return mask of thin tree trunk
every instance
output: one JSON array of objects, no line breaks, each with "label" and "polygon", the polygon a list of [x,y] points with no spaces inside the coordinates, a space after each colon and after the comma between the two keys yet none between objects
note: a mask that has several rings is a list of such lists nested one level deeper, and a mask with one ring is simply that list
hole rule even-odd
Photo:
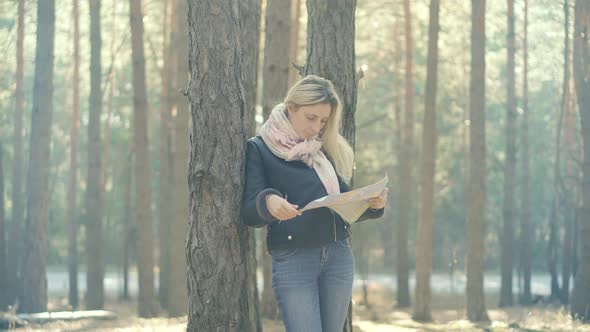
[{"label": "thin tree trunk", "polygon": [[299,52],[300,19],[301,15],[301,0],[291,0],[291,11],[290,44],[290,54],[289,75],[288,86],[291,86],[297,81],[301,78],[299,72],[292,64],[296,63],[298,58]]},{"label": "thin tree trunk", "polygon": [[590,83],[587,79],[590,72],[590,49],[588,43],[588,31],[590,27],[590,0],[576,0],[575,4],[574,33],[574,73],[582,128],[584,161],[583,166],[582,194],[583,200],[578,228],[580,247],[580,265],[575,278],[571,301],[571,315],[585,322],[590,322],[590,275]]},{"label": "thin tree trunk", "polygon": [[530,185],[530,158],[529,131],[528,126],[529,120],[528,97],[528,0],[524,0],[524,30],[523,53],[523,98],[523,118],[521,123],[522,147],[522,212],[522,216],[520,234],[521,243],[520,258],[520,264],[522,272],[523,282],[523,287],[522,296],[520,303],[526,305],[530,303],[531,299],[531,267],[532,263],[531,250],[531,238],[533,235],[531,227]]},{"label": "thin tree trunk", "polygon": [[132,186],[134,163],[132,143],[128,141],[127,156],[125,160],[124,173],[125,174],[124,181],[124,216],[123,225],[122,248],[123,254],[122,260],[123,288],[121,298],[127,300],[129,299],[129,270],[130,250],[135,244],[134,237],[132,237],[132,225],[135,224],[132,220]]},{"label": "thin tree trunk", "polygon": [[[189,2],[188,16],[190,41],[189,58],[191,77],[188,90],[192,119],[189,173],[190,207],[189,232],[186,245],[186,255],[188,263],[188,282],[189,294],[188,331],[256,331],[256,323],[250,319],[251,311],[247,304],[252,303],[248,270],[250,253],[250,231],[240,222],[240,208],[244,181],[243,166],[244,162],[246,133],[244,126],[245,93],[241,78],[242,50],[239,31],[241,18],[238,0],[221,0],[213,2]],[[208,37],[215,31],[217,38]],[[223,201],[223,209],[217,208]]]},{"label": "thin tree trunk", "polygon": [[282,102],[288,90],[289,78],[290,49],[291,45],[290,41],[291,35],[291,0],[267,1],[266,11],[265,40],[264,50],[263,79],[263,115],[266,120],[269,116],[273,107],[278,103]]},{"label": "thin tree trunk", "polygon": [[68,210],[68,260],[69,282],[69,294],[68,292],[69,303],[74,311],[79,307],[78,283],[78,247],[77,249],[78,235],[77,204],[78,195],[77,191],[78,187],[78,144],[79,122],[79,81],[80,51],[79,42],[80,38],[78,1],[72,1],[73,9],[72,13],[74,24],[74,70],[72,80],[73,87],[72,104],[72,111],[70,137],[70,169],[67,198]]},{"label": "thin tree trunk", "polygon": [[0,270],[0,287],[3,291],[0,294],[0,311],[4,311],[10,303],[10,300],[4,290],[8,289],[7,280],[7,275],[6,268],[7,264],[6,257],[7,259],[6,251],[7,247],[6,242],[6,236],[5,232],[6,228],[5,211],[4,188],[4,181],[3,158],[3,147],[0,141]]},{"label": "thin tree trunk", "polygon": [[171,207],[172,197],[172,155],[171,148],[172,144],[171,129],[171,112],[173,104],[170,100],[169,93],[173,91],[172,86],[176,86],[171,81],[173,60],[178,52],[171,44],[177,23],[177,1],[172,1],[170,15],[168,13],[168,8],[171,2],[165,1],[163,3],[164,18],[163,27],[163,64],[161,72],[160,110],[159,114],[160,118],[159,139],[159,195],[158,199],[159,209],[159,283],[158,296],[161,306],[166,309],[169,309],[168,302],[168,296],[170,284],[170,247],[171,243],[170,236]]},{"label": "thin tree trunk", "polygon": [[14,153],[12,165],[11,191],[12,213],[11,217],[10,236],[8,236],[8,242],[7,281],[9,286],[7,290],[8,301],[13,304],[19,295],[20,288],[19,275],[21,268],[23,248],[22,245],[22,232],[24,227],[23,178],[24,169],[23,144],[24,130],[23,126],[24,104],[24,93],[23,89],[24,69],[23,49],[24,39],[24,26],[25,0],[19,0],[18,7],[17,43],[16,60],[17,66],[16,77],[14,121],[13,144]]},{"label": "thin tree trunk", "polygon": [[422,140],[422,151],[420,179],[420,191],[421,189],[419,216],[417,233],[416,264],[416,278],[415,301],[413,319],[423,321],[432,321],[431,310],[431,291],[430,282],[432,269],[433,241],[434,206],[434,179],[436,168],[437,144],[438,136],[436,122],[436,100],[438,52],[439,12],[440,4],[439,0],[430,0],[430,13],[427,70],[424,122]]},{"label": "thin tree trunk", "polygon": [[43,312],[47,310],[47,290],[46,267],[48,244],[47,236],[49,191],[50,151],[53,93],[54,36],[55,26],[55,0],[38,1],[37,15],[38,19],[36,54],[35,59],[35,77],[33,95],[33,104],[31,122],[30,150],[29,165],[36,165],[29,168],[27,178],[27,208],[26,227],[23,246],[24,250],[21,278],[22,285],[26,285],[22,290],[19,302],[19,312]]},{"label": "thin tree trunk", "polygon": [[174,150],[173,159],[173,189],[171,193],[175,198],[171,213],[170,232],[170,281],[168,297],[168,307],[169,315],[173,317],[185,315],[187,311],[186,266],[186,258],[184,254],[187,229],[187,223],[189,216],[188,166],[189,148],[190,112],[187,98],[179,90],[186,90],[189,78],[188,55],[188,42],[187,5],[185,1],[180,1],[176,10],[177,16],[171,40],[174,49],[176,49],[175,55],[176,59],[171,62],[176,65],[175,86],[172,97],[175,110],[173,114],[173,135],[174,139],[172,146]]},{"label": "thin tree trunk", "polygon": [[409,222],[412,204],[412,188],[414,185],[413,175],[414,155],[414,117],[413,54],[412,19],[411,9],[409,0],[404,0],[405,44],[405,105],[402,135],[402,143],[400,159],[400,195],[398,195],[398,216],[397,243],[397,306],[401,308],[410,306],[409,281],[409,269],[410,265],[408,247],[408,232]]},{"label": "thin tree trunk", "polygon": [[143,40],[143,15],[141,9],[142,0],[130,0],[130,21],[132,41],[133,78],[134,106],[133,119],[134,125],[135,177],[137,220],[138,229],[137,250],[139,288],[138,305],[138,316],[147,318],[156,316],[159,310],[155,295],[153,266],[154,268],[152,214],[151,208],[150,171],[150,163],[148,125],[148,113],[147,94],[145,74],[145,62]]},{"label": "thin tree trunk", "polygon": [[90,42],[91,46],[90,85],[88,132],[88,166],[86,200],[86,208],[87,220],[86,224],[87,258],[87,282],[86,309],[101,309],[104,304],[104,292],[103,281],[104,271],[102,257],[102,221],[103,213],[102,208],[103,204],[102,181],[102,161],[101,122],[102,104],[101,77],[102,73],[101,60],[101,35],[100,12],[100,0],[90,0]]},{"label": "thin tree trunk", "polygon": [[506,156],[504,168],[503,224],[501,238],[501,284],[499,304],[500,307],[511,306],[513,303],[513,287],[512,283],[513,271],[513,247],[514,217],[515,213],[514,200],[516,165],[516,105],[515,82],[515,47],[514,0],[507,0],[508,11],[507,18],[508,23],[507,44],[507,92],[506,115],[505,129],[506,147]]},{"label": "thin tree trunk", "polygon": [[467,272],[466,299],[467,316],[470,321],[485,321],[489,320],[486,312],[483,288],[484,272],[485,213],[486,209],[486,150],[485,127],[485,10],[486,0],[472,0],[471,60],[470,91],[470,161],[467,197],[467,227],[466,268]]}]

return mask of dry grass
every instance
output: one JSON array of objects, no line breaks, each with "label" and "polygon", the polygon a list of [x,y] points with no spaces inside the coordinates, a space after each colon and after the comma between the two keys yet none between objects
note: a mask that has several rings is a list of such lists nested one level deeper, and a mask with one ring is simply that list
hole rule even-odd
[{"label": "dry grass", "polygon": [[[411,320],[412,308],[396,309],[393,303],[396,295],[376,285],[370,288],[369,306],[362,304],[362,294],[354,293],[354,318],[355,331],[366,332],[373,332],[464,331],[585,331],[590,332],[590,325],[583,325],[578,322],[572,321],[565,309],[561,307],[550,306],[517,307],[500,309],[496,305],[498,296],[488,296],[487,301],[488,311],[491,321],[487,323],[473,324],[465,319],[462,297],[448,294],[436,294],[433,298],[433,322],[423,323]],[[72,322],[56,322],[24,328],[19,331],[186,331],[187,318],[169,318],[163,317],[148,319],[138,318],[136,314],[136,303],[132,301],[109,301],[104,309],[116,312],[120,318],[111,321],[91,320],[84,320]],[[283,332],[284,328],[281,321],[263,319],[264,332]],[[66,305],[63,299],[54,299],[50,304],[50,311],[64,310]]]}]

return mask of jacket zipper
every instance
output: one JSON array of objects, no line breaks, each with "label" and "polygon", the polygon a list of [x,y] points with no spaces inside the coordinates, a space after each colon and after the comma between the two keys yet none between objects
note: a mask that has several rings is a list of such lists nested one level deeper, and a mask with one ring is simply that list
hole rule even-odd
[{"label": "jacket zipper", "polygon": [[334,213],[330,208],[329,210],[331,213],[333,217],[333,226],[334,242],[338,241],[337,240],[336,231],[335,218]]}]

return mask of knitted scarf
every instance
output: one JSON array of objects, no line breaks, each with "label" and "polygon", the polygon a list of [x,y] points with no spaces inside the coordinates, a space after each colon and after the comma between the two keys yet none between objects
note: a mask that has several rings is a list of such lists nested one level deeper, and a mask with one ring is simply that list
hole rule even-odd
[{"label": "knitted scarf", "polygon": [[340,192],[337,176],[333,166],[326,156],[321,150],[322,145],[322,141],[318,136],[307,140],[302,139],[295,131],[285,112],[286,112],[286,107],[282,104],[274,108],[269,118],[262,126],[259,131],[259,134],[272,152],[278,157],[287,161],[299,160],[303,162],[308,166],[316,171],[328,194],[339,194]]}]

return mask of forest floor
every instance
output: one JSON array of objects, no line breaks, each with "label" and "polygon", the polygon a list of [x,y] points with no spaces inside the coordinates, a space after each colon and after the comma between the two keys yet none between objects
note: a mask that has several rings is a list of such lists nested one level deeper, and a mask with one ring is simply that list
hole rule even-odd
[{"label": "forest floor", "polygon": [[[526,307],[497,308],[497,296],[487,294],[486,299],[490,323],[473,324],[465,319],[463,295],[434,294],[432,304],[433,322],[425,323],[416,322],[411,319],[412,310],[395,308],[392,304],[396,295],[377,285],[369,288],[369,298],[370,306],[362,305],[362,293],[357,291],[354,295],[353,322],[356,332],[390,332],[474,331],[590,331],[590,325],[584,325],[572,320],[565,309],[561,306],[542,304]],[[187,316],[180,318],[168,318],[164,317],[145,319],[137,318],[135,301],[113,301],[106,302],[105,309],[116,312],[119,317],[115,320],[83,320],[70,322],[58,321],[19,329],[18,331],[186,331]],[[284,328],[281,321],[264,319],[262,329],[266,332],[282,332]],[[67,299],[52,298],[49,309],[53,311],[65,310]]]}]

